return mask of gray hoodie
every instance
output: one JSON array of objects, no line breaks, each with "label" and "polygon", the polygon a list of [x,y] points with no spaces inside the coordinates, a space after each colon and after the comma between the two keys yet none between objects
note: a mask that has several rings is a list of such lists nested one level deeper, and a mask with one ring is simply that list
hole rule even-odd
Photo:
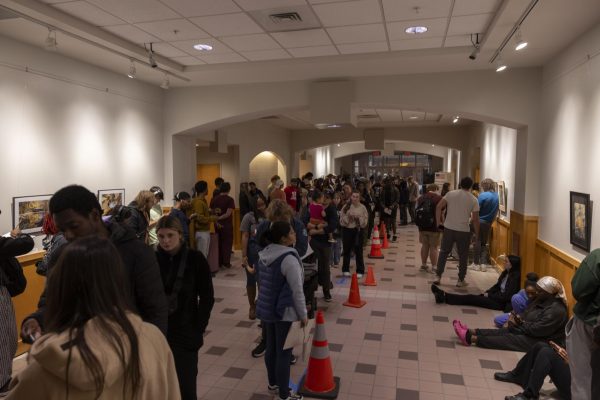
[{"label": "gray hoodie", "polygon": [[296,321],[301,320],[307,317],[305,298],[303,291],[304,275],[297,251],[293,248],[277,244],[270,244],[259,252],[259,258],[265,265],[269,265],[285,253],[290,253],[281,261],[281,273],[285,278],[292,292],[294,306],[286,308],[281,321]]}]

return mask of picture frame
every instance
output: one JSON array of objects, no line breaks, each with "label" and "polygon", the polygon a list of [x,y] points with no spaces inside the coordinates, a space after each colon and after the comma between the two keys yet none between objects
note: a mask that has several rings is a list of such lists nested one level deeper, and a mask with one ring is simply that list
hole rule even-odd
[{"label": "picture frame", "polygon": [[506,215],[507,210],[506,201],[507,200],[505,182],[503,181],[498,181],[497,184],[497,190],[499,201],[499,208],[500,212],[504,215]]},{"label": "picture frame", "polygon": [[125,188],[119,189],[106,189],[98,190],[97,196],[103,212],[103,216],[108,215],[113,208],[120,205],[125,205]]},{"label": "picture frame", "polygon": [[591,242],[592,212],[590,199],[590,195],[583,193],[570,191],[570,243],[575,246],[587,252],[590,251]]},{"label": "picture frame", "polygon": [[44,195],[38,195],[13,197],[12,211],[13,227],[19,227],[23,233],[30,234],[41,233],[45,216],[48,212],[50,199],[53,194],[46,194]]}]

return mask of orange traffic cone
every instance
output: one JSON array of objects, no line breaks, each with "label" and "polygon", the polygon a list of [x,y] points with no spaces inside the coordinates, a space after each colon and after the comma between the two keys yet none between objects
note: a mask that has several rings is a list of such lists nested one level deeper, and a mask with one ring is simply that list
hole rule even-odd
[{"label": "orange traffic cone", "polygon": [[371,250],[368,256],[368,258],[370,258],[383,259],[384,257],[381,251],[381,245],[379,239],[379,231],[377,226],[375,226],[373,233],[372,239]]},{"label": "orange traffic cone", "polygon": [[349,295],[347,301],[342,304],[345,306],[353,307],[355,308],[359,308],[363,307],[366,303],[366,301],[361,300],[359,289],[357,274],[355,272],[352,277],[351,285]]},{"label": "orange traffic cone", "polygon": [[365,282],[363,284],[366,286],[377,286],[377,285],[374,274],[373,268],[372,266],[368,266],[367,275]]},{"label": "orange traffic cone", "polygon": [[382,249],[387,249],[389,248],[389,244],[387,234],[387,230],[385,225],[386,224],[382,222],[382,226],[381,231],[383,235]]},{"label": "orange traffic cone", "polygon": [[323,311],[319,310],[316,316],[316,323],[310,358],[309,359],[307,371],[300,381],[298,387],[298,393],[304,396],[314,398],[333,399],[337,398],[340,387],[340,377],[334,377],[330,358],[328,344],[325,332]]}]

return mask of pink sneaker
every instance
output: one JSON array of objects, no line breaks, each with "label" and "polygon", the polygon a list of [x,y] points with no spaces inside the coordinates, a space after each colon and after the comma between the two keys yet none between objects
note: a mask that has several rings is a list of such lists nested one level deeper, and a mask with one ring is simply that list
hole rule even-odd
[{"label": "pink sneaker", "polygon": [[454,320],[453,322],[453,326],[456,334],[459,338],[462,344],[466,346],[470,346],[466,339],[466,334],[468,330],[468,329],[462,322],[458,320]]}]

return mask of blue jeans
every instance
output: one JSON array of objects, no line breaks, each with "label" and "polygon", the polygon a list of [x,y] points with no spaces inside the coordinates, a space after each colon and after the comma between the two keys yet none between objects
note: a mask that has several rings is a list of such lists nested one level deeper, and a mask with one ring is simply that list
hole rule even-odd
[{"label": "blue jeans", "polygon": [[342,241],[341,237],[337,237],[339,238],[336,238],[336,243],[332,243],[332,256],[333,264],[335,265],[339,265],[341,258]]},{"label": "blue jeans", "polygon": [[262,322],[266,332],[266,345],[265,360],[268,376],[269,385],[278,385],[279,389],[279,398],[286,399],[289,395],[290,364],[292,352],[292,349],[282,350],[292,322],[282,321],[276,322]]}]

